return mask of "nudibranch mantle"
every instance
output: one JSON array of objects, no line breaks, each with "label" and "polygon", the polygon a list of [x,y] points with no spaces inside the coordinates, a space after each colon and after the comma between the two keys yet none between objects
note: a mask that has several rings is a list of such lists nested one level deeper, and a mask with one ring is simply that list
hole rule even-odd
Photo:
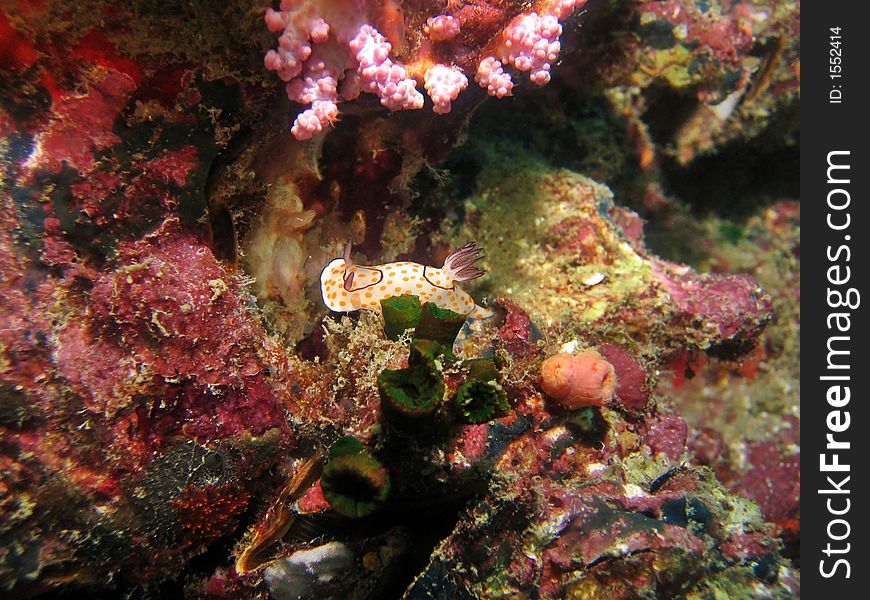
[{"label": "nudibranch mantle", "polygon": [[380,300],[405,294],[418,296],[421,302],[432,302],[441,308],[448,309],[471,318],[480,319],[491,317],[494,313],[490,310],[477,305],[471,297],[459,287],[456,283],[475,279],[486,273],[473,265],[482,257],[480,249],[470,242],[449,255],[441,268],[433,267],[413,262],[402,261],[373,266],[355,265],[351,259],[351,245],[348,241],[343,257],[332,260],[321,272],[321,290],[323,301],[330,310],[338,312],[347,312],[363,309],[381,312]]}]

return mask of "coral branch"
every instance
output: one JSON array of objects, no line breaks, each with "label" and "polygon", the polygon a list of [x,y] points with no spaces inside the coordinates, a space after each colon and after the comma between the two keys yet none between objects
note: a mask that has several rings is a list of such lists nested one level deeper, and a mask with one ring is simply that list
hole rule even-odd
[{"label": "coral branch", "polygon": [[[291,130],[296,139],[308,139],[318,134],[336,121],[339,115],[339,102],[355,99],[361,91],[378,96],[382,105],[391,111],[414,110],[423,108],[424,98],[417,85],[422,84],[432,101],[435,114],[447,114],[471,75],[489,95],[501,98],[512,93],[514,83],[509,68],[529,73],[530,80],[539,86],[549,82],[551,67],[561,51],[561,22],[570,17],[586,0],[539,0],[524,9],[520,7],[473,11],[457,8],[454,14],[436,14],[424,20],[411,9],[402,14],[395,2],[370,2],[358,0],[350,8],[347,2],[298,0],[282,2],[280,10],[267,9],[265,16],[267,29],[280,33],[277,47],[265,53],[264,64],[284,81],[289,99],[306,107],[297,117]],[[417,32],[406,29],[406,24],[414,21]],[[401,63],[394,57],[394,49],[405,60]],[[421,5],[415,11],[426,11]]]},{"label": "coral branch", "polygon": [[437,64],[426,71],[425,78],[425,88],[433,102],[435,113],[442,114],[450,112],[452,101],[456,99],[459,93],[467,87],[468,80],[462,72],[453,67]]},{"label": "coral branch", "polygon": [[[520,71],[529,72],[530,80],[539,86],[549,82],[551,65],[558,57],[561,47],[559,39],[562,33],[561,21],[572,15],[575,9],[585,4],[585,0],[561,0],[549,8],[549,12],[543,11],[539,14],[535,12],[517,16],[502,33],[502,42],[496,53],[496,57],[504,64],[511,64]],[[489,90],[489,80],[486,86]]]},{"label": "coral branch", "polygon": [[429,18],[424,29],[431,40],[436,41],[445,41],[454,38],[460,31],[460,24],[458,20],[449,15],[437,15],[439,16]]},{"label": "coral branch", "polygon": [[405,68],[388,57],[393,47],[374,27],[365,24],[360,27],[356,36],[351,40],[349,45],[355,56],[364,89],[379,96],[383,105],[392,111],[423,108],[423,97],[416,89],[416,82],[406,76]]}]

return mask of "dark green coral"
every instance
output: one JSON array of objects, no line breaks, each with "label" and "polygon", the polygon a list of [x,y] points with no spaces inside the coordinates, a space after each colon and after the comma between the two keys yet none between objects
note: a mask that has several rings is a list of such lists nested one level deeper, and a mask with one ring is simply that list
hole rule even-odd
[{"label": "dark green coral", "polygon": [[330,460],[342,455],[363,452],[364,449],[362,443],[354,436],[347,435],[340,438],[334,442],[333,442],[328,451]]},{"label": "dark green coral", "polygon": [[467,370],[468,378],[482,381],[499,380],[499,360],[494,356],[487,356],[463,361],[463,365]]},{"label": "dark green coral", "polygon": [[389,473],[382,463],[363,449],[359,441],[349,436],[339,439],[330,449],[330,460],[324,467],[321,479],[321,488],[325,499],[336,512],[344,516],[355,518],[367,516],[383,505],[389,494],[391,486]]},{"label": "dark green coral", "polygon": [[455,340],[466,320],[466,316],[447,309],[443,309],[430,302],[423,304],[419,320],[416,325],[414,338],[439,342],[445,349],[445,353],[450,354]]},{"label": "dark green coral", "polygon": [[454,405],[461,420],[468,423],[480,424],[508,414],[510,407],[506,393],[495,381],[468,380],[459,386],[454,401]]},{"label": "dark green coral", "polygon": [[402,295],[388,298],[381,301],[385,332],[388,338],[395,341],[407,330],[414,329],[414,342],[423,340],[436,343],[440,346],[438,353],[452,358],[452,346],[466,319],[464,315],[442,308],[431,302],[421,304],[419,298],[413,295]]},{"label": "dark green coral", "polygon": [[407,330],[416,326],[421,314],[422,306],[418,297],[413,295],[400,295],[381,300],[381,305],[384,322],[384,330],[389,339],[395,341]]},{"label": "dark green coral", "polygon": [[386,418],[398,424],[414,426],[435,414],[441,404],[445,390],[445,386],[432,354],[432,344],[412,345],[408,368],[394,370],[387,369],[378,374],[378,389],[380,394],[382,411]]},{"label": "dark green coral", "polygon": [[[446,387],[437,364],[439,360],[456,361],[452,351],[453,344],[466,319],[464,315],[442,308],[430,302],[421,305],[415,296],[401,296],[382,301],[386,334],[392,339],[398,339],[402,332],[411,327],[415,328],[410,350],[408,368],[382,371],[378,378],[382,412],[388,420],[403,427],[418,428],[431,419],[440,407]],[[469,379],[458,390],[454,403],[461,420],[470,423],[481,423],[507,414],[509,407],[506,395],[496,382],[499,376],[496,360],[492,357],[464,361]]]}]

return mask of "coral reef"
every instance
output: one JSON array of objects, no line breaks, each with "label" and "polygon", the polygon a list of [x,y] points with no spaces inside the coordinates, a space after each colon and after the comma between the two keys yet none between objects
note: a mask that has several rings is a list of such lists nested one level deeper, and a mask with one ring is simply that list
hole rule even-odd
[{"label": "coral reef", "polygon": [[[674,356],[670,365],[672,375],[661,381],[660,388],[695,428],[690,444],[699,462],[713,468],[722,482],[732,490],[757,502],[765,518],[781,527],[786,544],[798,544],[800,531],[799,476],[800,454],[799,400],[800,380],[799,348],[797,334],[800,324],[800,272],[799,268],[800,210],[796,202],[779,201],[761,211],[737,231],[716,220],[710,220],[705,229],[716,250],[708,260],[714,270],[726,268],[750,273],[770,291],[777,317],[765,332],[755,350],[743,361],[708,361],[698,357]],[[687,362],[692,362],[695,378],[686,379]],[[701,403],[698,389],[704,389]]]},{"label": "coral reef", "polygon": [[[792,597],[799,593],[799,209],[790,164],[799,98],[799,4],[790,2],[407,0],[182,2],[10,1],[0,8],[0,588],[10,598],[61,595],[192,598],[567,597],[612,598]],[[328,303],[374,274],[370,264],[398,270],[395,291],[351,307]],[[400,271],[441,276],[430,289]],[[437,286],[457,281],[466,289],[440,295]]]},{"label": "coral reef", "polygon": [[[707,350],[735,345],[758,334],[771,316],[770,297],[752,279],[742,275],[700,274],[683,265],[668,262],[649,254],[642,242],[637,216],[613,205],[612,193],[605,187],[573,172],[553,170],[520,156],[493,156],[486,170],[480,174],[481,190],[467,201],[465,221],[458,229],[460,236],[473,236],[490,250],[488,288],[510,292],[511,298],[527,309],[534,320],[548,327],[606,328],[612,341],[629,341],[642,353],[648,349],[657,354],[663,348],[687,347]],[[625,227],[615,226],[614,222],[625,222]]]},{"label": "coral reef", "polygon": [[[637,10],[630,15],[630,27],[634,35],[623,38],[624,50],[630,55],[622,63],[625,67],[606,74],[611,100],[628,115],[637,136],[640,151],[648,155],[641,160],[651,165],[657,148],[684,164],[736,138],[754,136],[775,120],[781,107],[796,103],[800,87],[799,30],[799,3],[731,2],[691,2],[680,0],[638,2]],[[676,105],[682,109],[677,122],[663,131],[655,121],[662,115],[658,110],[673,111]],[[659,103],[673,103],[669,108]]]}]

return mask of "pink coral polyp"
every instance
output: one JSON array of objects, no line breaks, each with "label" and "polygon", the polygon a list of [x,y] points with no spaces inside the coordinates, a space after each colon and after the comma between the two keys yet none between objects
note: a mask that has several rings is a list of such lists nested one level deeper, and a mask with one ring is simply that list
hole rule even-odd
[{"label": "pink coral polyp", "polygon": [[[381,105],[392,111],[415,110],[423,107],[424,97],[417,87],[421,83],[432,100],[435,114],[451,112],[451,104],[467,86],[467,80],[470,75],[492,96],[502,97],[512,94],[513,84],[511,71],[527,72],[532,83],[543,85],[550,81],[550,68],[560,53],[561,22],[570,17],[586,0],[539,0],[526,6],[526,11],[514,10],[503,11],[503,21],[476,38],[474,32],[480,30],[481,11],[474,10],[455,15],[437,14],[428,18],[419,28],[429,39],[420,41],[417,34],[405,29],[406,19],[398,18],[400,2],[284,0],[278,11],[270,8],[265,11],[265,24],[270,31],[280,32],[277,47],[266,52],[264,65],[286,83],[289,99],[305,106],[290,129],[297,139],[308,139],[320,133],[338,118],[340,101],[353,100],[361,91],[379,96]],[[405,9],[409,12],[445,8],[433,2]],[[394,46],[405,62],[399,62],[393,53]]]}]

